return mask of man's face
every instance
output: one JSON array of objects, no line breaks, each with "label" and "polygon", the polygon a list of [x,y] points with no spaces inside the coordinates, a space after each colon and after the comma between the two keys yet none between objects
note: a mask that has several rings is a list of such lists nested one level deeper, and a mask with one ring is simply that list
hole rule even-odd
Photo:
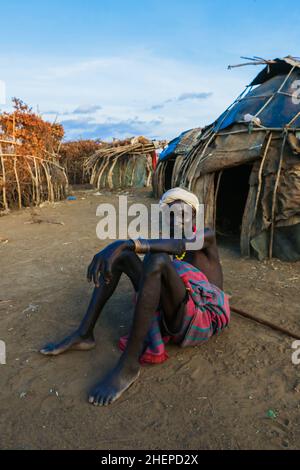
[{"label": "man's face", "polygon": [[175,226],[176,228],[176,236],[180,236],[184,238],[186,234],[184,232],[184,226],[189,227],[193,227],[195,223],[195,210],[193,209],[187,204],[180,200],[176,200],[169,204],[168,205],[170,211],[170,237],[174,239],[175,233]]}]

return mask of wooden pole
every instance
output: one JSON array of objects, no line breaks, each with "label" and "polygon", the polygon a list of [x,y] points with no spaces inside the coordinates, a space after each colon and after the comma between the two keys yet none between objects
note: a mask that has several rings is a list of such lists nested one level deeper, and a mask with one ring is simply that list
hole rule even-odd
[{"label": "wooden pole", "polygon": [[15,142],[15,111],[13,114],[13,139]]},{"label": "wooden pole", "polygon": [[253,217],[253,224],[254,222],[256,217],[258,206],[261,190],[263,169],[264,165],[268,152],[272,139],[273,136],[272,131],[269,135],[267,142],[261,162],[258,174],[258,186],[256,199],[254,212]]},{"label": "wooden pole", "polygon": [[233,306],[230,306],[231,311],[233,311],[241,316],[251,320],[268,327],[285,335],[300,340],[300,334],[295,333],[288,330],[270,322],[266,320],[261,319],[252,314],[250,314],[244,311]]},{"label": "wooden pole", "polygon": [[6,176],[4,160],[2,153],[2,147],[0,143],[0,153],[2,169],[3,177],[2,176],[3,184],[2,190],[3,196],[3,205],[5,210],[8,210],[8,206],[6,194]]},{"label": "wooden pole", "polygon": [[20,210],[22,206],[21,197],[21,192],[19,179],[17,169],[17,159],[18,158],[14,157],[14,171],[16,179],[18,194],[18,205]]},{"label": "wooden pole", "polygon": [[281,150],[279,161],[276,178],[274,187],[272,200],[271,219],[270,239],[269,248],[269,258],[271,259],[273,255],[273,238],[274,240],[275,215],[276,201],[277,191],[281,174],[282,165],[284,153],[285,146],[287,138],[287,132],[284,136],[282,145]]},{"label": "wooden pole", "polygon": [[216,189],[215,188],[214,203],[214,219],[213,228],[216,232],[216,228],[217,210],[217,200],[219,189],[221,179],[223,172],[223,170],[220,170],[218,175]]}]

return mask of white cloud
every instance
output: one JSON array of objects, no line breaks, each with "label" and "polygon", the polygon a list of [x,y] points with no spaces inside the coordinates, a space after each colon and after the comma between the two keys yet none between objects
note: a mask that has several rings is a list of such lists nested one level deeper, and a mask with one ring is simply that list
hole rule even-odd
[{"label": "white cloud", "polygon": [[6,100],[6,85],[4,81],[2,80],[0,80],[0,104],[4,104],[5,106]]},{"label": "white cloud", "polygon": [[[125,123],[129,132],[137,128],[139,133],[143,133],[142,125],[127,125],[133,122],[145,123],[145,134],[166,138],[171,138],[183,130],[210,123],[227,107],[240,92],[253,74],[253,69],[240,72],[236,72],[213,68],[206,64],[193,64],[187,61],[159,57],[146,50],[140,50],[126,56],[93,58],[75,61],[49,58],[8,60],[0,57],[5,72],[3,78],[6,82],[8,96],[18,96],[34,107],[38,105],[41,112],[51,120],[55,112],[60,120],[67,120],[71,113],[74,118],[82,121],[80,114],[93,117],[93,122],[85,120],[86,125],[98,125],[98,130],[105,129],[105,134],[109,134],[108,123],[112,122],[111,133],[117,130],[113,123]],[[163,107],[156,103],[165,103],[167,100],[169,105]],[[76,137],[75,124],[72,131],[72,137]]]},{"label": "white cloud", "polygon": [[77,107],[73,112],[73,114],[93,114],[102,109],[102,106],[98,105],[84,105]]}]

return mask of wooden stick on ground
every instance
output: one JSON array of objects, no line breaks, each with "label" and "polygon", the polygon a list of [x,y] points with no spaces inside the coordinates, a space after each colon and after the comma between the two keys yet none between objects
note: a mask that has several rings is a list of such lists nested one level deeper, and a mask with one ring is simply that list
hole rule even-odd
[{"label": "wooden stick on ground", "polygon": [[279,326],[274,324],[273,323],[266,320],[263,320],[255,316],[233,306],[231,306],[230,309],[239,315],[254,321],[268,327],[285,335],[300,340],[300,335],[299,335]]},{"label": "wooden stick on ground", "polygon": [[8,210],[8,206],[6,192],[6,175],[4,159],[2,153],[2,147],[0,143],[0,154],[2,169],[2,187],[3,201],[3,205],[5,210]]}]

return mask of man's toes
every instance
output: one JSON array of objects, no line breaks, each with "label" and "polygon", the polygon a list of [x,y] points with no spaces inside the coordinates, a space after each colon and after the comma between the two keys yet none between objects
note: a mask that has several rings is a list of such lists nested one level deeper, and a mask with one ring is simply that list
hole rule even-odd
[{"label": "man's toes", "polygon": [[92,403],[90,404],[94,403],[94,396],[92,395],[90,395],[88,399],[89,403]]},{"label": "man's toes", "polygon": [[97,391],[95,391],[93,395],[93,402],[92,402],[94,406],[99,406],[99,397]]},{"label": "man's toes", "polygon": [[105,404],[105,395],[104,395],[100,393],[98,397],[98,400],[99,406],[104,406]]},{"label": "man's toes", "polygon": [[104,406],[105,404],[106,396],[103,391],[99,391],[99,392],[95,394],[94,399],[94,405],[99,406]]},{"label": "man's toes", "polygon": [[98,406],[99,405],[97,393],[94,393],[93,398],[92,404],[95,406]]},{"label": "man's toes", "polygon": [[105,404],[110,405],[114,400],[114,396],[112,395],[110,395],[107,400],[107,403]]},{"label": "man's toes", "polygon": [[104,398],[103,403],[104,407],[105,406],[109,405],[110,401],[109,403],[110,398],[109,394],[108,396]]},{"label": "man's toes", "polygon": [[103,405],[106,406],[109,404],[109,397],[105,397],[104,402],[103,400]]},{"label": "man's toes", "polygon": [[45,346],[41,349],[40,348],[40,353],[44,354],[48,354],[52,352],[54,348],[54,345],[50,344]]},{"label": "man's toes", "polygon": [[92,397],[92,399],[91,403],[95,406],[99,406],[101,403],[100,404],[101,395],[96,391],[95,391]]}]

